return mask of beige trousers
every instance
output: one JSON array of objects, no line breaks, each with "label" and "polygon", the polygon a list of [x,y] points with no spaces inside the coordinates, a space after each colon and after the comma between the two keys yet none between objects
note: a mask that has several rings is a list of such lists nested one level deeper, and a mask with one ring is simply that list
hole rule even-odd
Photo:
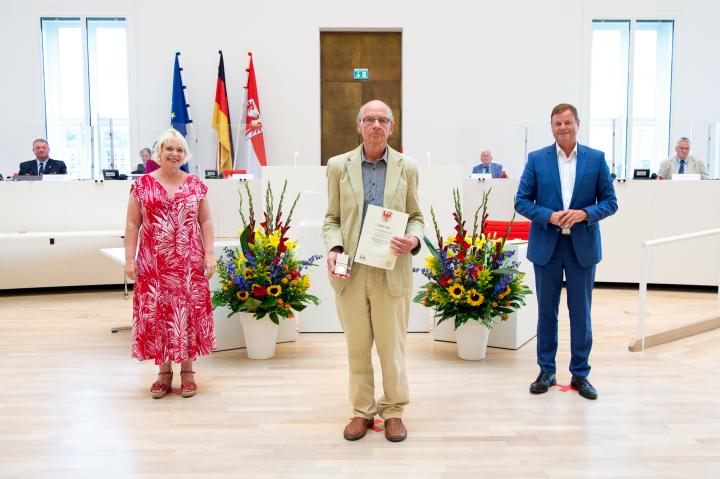
[{"label": "beige trousers", "polygon": [[[336,294],[336,304],[339,317],[344,330],[347,344],[349,367],[349,394],[353,407],[353,415],[370,419],[377,415],[384,419],[402,416],[404,408],[409,402],[408,384],[405,369],[405,347],[409,315],[410,293],[400,296],[391,296],[388,292],[387,278],[385,270],[355,263],[352,268],[351,278],[341,294]],[[380,360],[383,382],[383,395],[375,402],[374,374],[371,356],[373,340]]]}]

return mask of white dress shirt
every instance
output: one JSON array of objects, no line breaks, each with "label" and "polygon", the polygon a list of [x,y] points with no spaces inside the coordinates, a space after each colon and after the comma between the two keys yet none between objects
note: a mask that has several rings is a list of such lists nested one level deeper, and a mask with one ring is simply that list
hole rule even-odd
[{"label": "white dress shirt", "polygon": [[[577,156],[577,142],[575,145],[569,157],[565,153],[560,146],[556,144],[557,157],[560,179],[563,204],[563,209],[566,210],[569,208],[573,193],[576,174]],[[566,235],[570,234],[570,228],[562,228],[562,234]]]}]

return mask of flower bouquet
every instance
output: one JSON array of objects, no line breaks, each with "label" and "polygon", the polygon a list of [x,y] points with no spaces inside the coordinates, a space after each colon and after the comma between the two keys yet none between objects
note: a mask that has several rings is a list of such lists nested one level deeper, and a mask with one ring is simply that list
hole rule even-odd
[{"label": "flower bouquet", "polygon": [[239,312],[251,313],[257,320],[266,316],[277,325],[282,318],[294,318],[294,311],[302,311],[308,303],[320,304],[317,297],[308,293],[311,278],[302,272],[323,256],[317,255],[302,261],[296,257],[297,243],[287,237],[294,209],[301,194],[296,196],[286,220],[284,222],[282,208],[287,185],[285,180],[276,212],[273,205],[274,198],[270,184],[266,192],[266,209],[263,213],[264,221],[256,225],[252,195],[247,182],[243,182],[248,198],[248,218],[243,212],[243,200],[240,194],[240,213],[243,225],[239,230],[240,247],[226,247],[217,264],[221,290],[213,291],[212,300],[213,307],[227,306],[233,314]]},{"label": "flower bouquet", "polygon": [[[495,318],[508,319],[508,315],[525,304],[524,297],[532,292],[523,282],[524,273],[517,270],[517,262],[512,259],[514,252],[504,249],[512,220],[503,237],[487,237],[483,233],[487,216],[487,207],[490,190],[484,193],[482,202],[476,210],[471,235],[466,229],[462,213],[459,190],[453,189],[455,233],[444,240],[438,228],[434,210],[430,208],[437,239],[437,246],[424,236],[424,241],[431,253],[421,271],[429,281],[415,297],[414,301],[435,310],[435,315],[438,324],[454,317],[455,329],[473,319],[490,329]],[[480,223],[477,218],[481,212]]]}]

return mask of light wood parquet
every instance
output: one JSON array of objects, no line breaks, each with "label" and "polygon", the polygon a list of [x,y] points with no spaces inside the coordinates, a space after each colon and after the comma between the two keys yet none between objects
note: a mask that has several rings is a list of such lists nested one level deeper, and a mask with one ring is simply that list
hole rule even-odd
[{"label": "light wood parquet", "polygon": [[[717,372],[720,332],[714,331],[639,353],[626,351],[634,332],[638,293],[632,289],[596,289],[593,313],[594,339],[591,379],[601,396],[594,402],[556,388],[541,397],[528,394],[528,386],[537,374],[533,340],[517,352],[490,348],[484,361],[468,362],[457,359],[453,344],[432,341],[430,334],[409,334],[407,356],[411,403],[404,418],[410,434],[407,442],[390,444],[381,432],[370,431],[362,441],[347,442],[341,432],[351,412],[346,393],[347,377],[344,337],[340,334],[301,334],[297,343],[280,344],[274,360],[249,361],[243,350],[216,353],[196,363],[199,395],[187,400],[176,394],[154,401],[147,392],[156,371],[151,363],[139,363],[129,358],[129,332],[110,334],[110,327],[130,321],[131,301],[124,300],[119,290],[11,295],[0,295],[0,478],[81,478],[368,477],[448,478],[471,477],[518,478],[637,478],[720,477],[720,376]],[[714,293],[650,291],[648,320],[654,329],[699,319],[717,307]],[[561,308],[558,381],[567,385],[569,355],[567,313]]]}]

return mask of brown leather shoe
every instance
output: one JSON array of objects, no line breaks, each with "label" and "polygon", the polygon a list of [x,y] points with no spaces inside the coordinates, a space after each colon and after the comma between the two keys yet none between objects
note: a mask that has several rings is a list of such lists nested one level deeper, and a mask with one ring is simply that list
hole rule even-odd
[{"label": "brown leather shoe", "polygon": [[405,427],[402,422],[401,418],[389,418],[384,421],[385,435],[388,440],[392,442],[399,442],[405,440],[407,437],[407,431]]},{"label": "brown leather shoe", "polygon": [[367,419],[363,417],[353,417],[347,425],[344,430],[344,437],[346,440],[353,441],[358,440],[365,436],[368,429],[374,425],[374,419]]}]

